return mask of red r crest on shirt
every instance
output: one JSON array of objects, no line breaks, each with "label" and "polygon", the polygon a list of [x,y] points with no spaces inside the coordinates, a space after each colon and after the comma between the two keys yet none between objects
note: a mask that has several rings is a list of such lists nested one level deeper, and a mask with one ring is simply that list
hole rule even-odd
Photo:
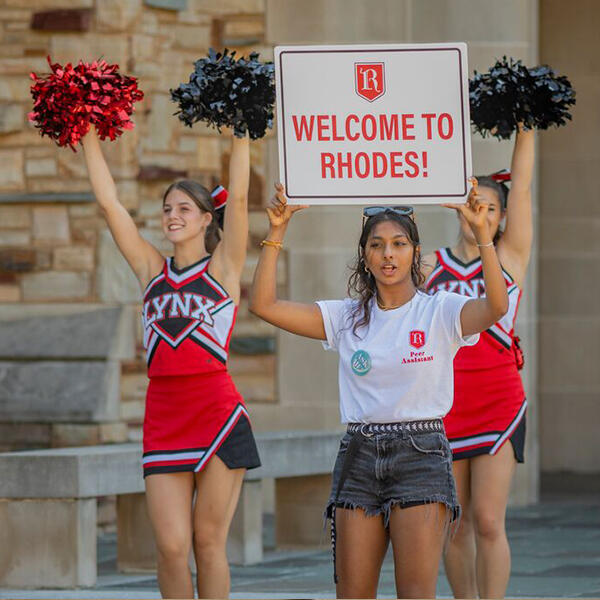
[{"label": "red r crest on shirt", "polygon": [[425,336],[425,332],[420,330],[414,330],[410,332],[409,341],[411,346],[418,349],[424,346],[426,340]]}]

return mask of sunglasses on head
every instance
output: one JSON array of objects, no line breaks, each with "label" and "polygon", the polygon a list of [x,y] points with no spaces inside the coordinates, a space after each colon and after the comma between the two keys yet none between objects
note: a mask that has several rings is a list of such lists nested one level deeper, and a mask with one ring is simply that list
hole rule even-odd
[{"label": "sunglasses on head", "polygon": [[406,216],[410,218],[414,221],[414,212],[413,207],[405,205],[399,206],[371,206],[363,208],[363,226],[368,218],[375,216],[382,213],[391,212],[402,216]]}]

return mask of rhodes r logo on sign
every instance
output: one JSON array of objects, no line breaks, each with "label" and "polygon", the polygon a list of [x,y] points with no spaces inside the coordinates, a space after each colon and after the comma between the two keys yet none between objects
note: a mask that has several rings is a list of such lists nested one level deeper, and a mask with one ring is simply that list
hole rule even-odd
[{"label": "rhodes r logo on sign", "polygon": [[385,78],[384,63],[355,63],[355,88],[358,95],[370,102],[372,102],[383,95],[385,92]]}]

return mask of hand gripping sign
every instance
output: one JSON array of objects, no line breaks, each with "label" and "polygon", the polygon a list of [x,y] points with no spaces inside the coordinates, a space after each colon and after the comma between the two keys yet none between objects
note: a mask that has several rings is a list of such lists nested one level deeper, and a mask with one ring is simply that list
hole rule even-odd
[{"label": "hand gripping sign", "polygon": [[280,179],[284,183],[290,203],[303,204],[408,204],[462,202],[468,195],[467,179],[471,176],[471,159],[466,45],[462,43],[442,44],[276,47],[275,53]]}]

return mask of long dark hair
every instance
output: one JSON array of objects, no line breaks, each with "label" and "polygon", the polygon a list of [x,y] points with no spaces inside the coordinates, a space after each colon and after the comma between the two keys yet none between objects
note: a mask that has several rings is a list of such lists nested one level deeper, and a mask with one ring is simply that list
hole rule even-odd
[{"label": "long dark hair", "polygon": [[375,279],[371,272],[366,270],[365,257],[365,248],[370,235],[374,228],[379,224],[386,221],[394,222],[400,226],[413,247],[413,258],[411,266],[411,278],[415,288],[421,289],[426,281],[421,268],[421,255],[417,249],[420,244],[418,229],[415,222],[408,216],[399,214],[389,210],[368,218],[364,225],[359,241],[356,260],[351,268],[351,274],[348,281],[348,295],[358,300],[351,316],[353,324],[353,331],[354,335],[359,328],[368,326],[371,317],[370,308],[370,303],[373,297],[376,297],[377,291]]},{"label": "long dark hair", "polygon": [[212,254],[220,241],[221,237],[216,213],[212,197],[208,189],[194,180],[183,179],[174,182],[167,188],[163,196],[163,205],[170,191],[179,190],[185,193],[198,207],[202,212],[208,212],[212,215],[212,219],[206,230],[205,237],[205,247],[208,253]]},{"label": "long dark hair", "polygon": [[[496,181],[492,176],[476,176],[476,178],[480,187],[485,187],[493,191],[497,194],[502,214],[506,210],[509,190],[505,183]],[[494,236],[493,240],[494,246],[499,240],[504,232],[499,226]]]}]

